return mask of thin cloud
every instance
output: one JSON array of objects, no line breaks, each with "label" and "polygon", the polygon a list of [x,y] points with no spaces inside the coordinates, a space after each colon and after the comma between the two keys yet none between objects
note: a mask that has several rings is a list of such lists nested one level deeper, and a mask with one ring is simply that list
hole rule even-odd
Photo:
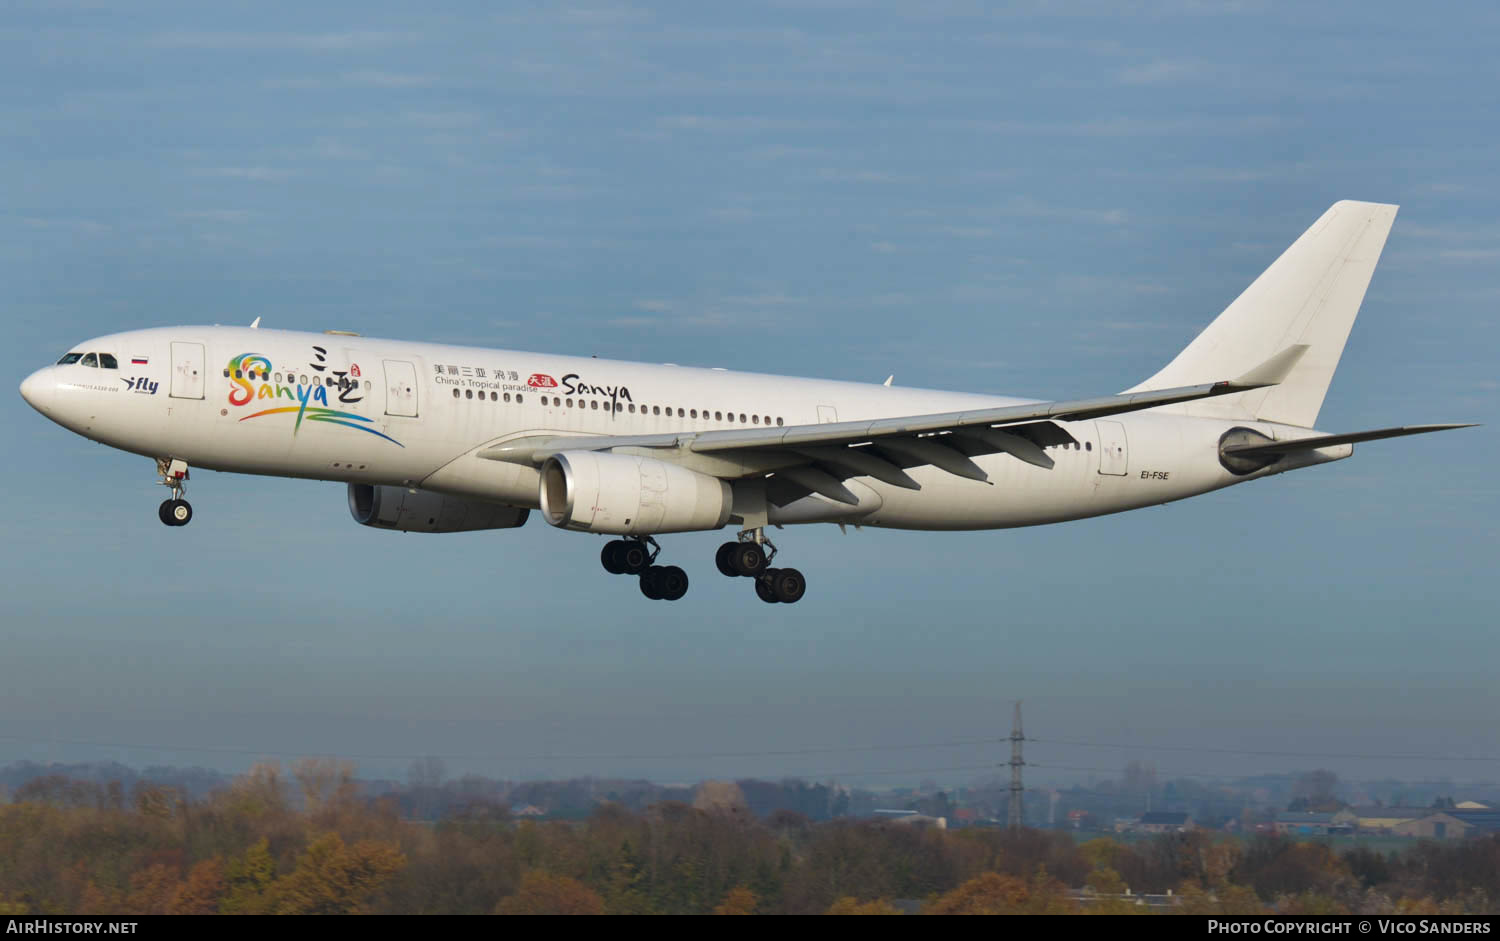
[{"label": "thin cloud", "polygon": [[29,228],[57,230],[90,235],[98,235],[111,231],[111,227],[98,221],[87,219],[68,219],[33,217],[22,217],[21,222]]},{"label": "thin cloud", "polygon": [[197,175],[240,179],[262,182],[282,182],[296,175],[298,171],[260,166],[252,167],[227,167],[205,168],[194,171]]},{"label": "thin cloud", "polygon": [[210,50],[243,50],[250,49],[273,50],[333,51],[382,47],[412,40],[416,34],[375,31],[353,31],[329,33],[286,33],[176,30],[155,35],[148,40],[151,45],[162,48]]},{"label": "thin cloud", "polygon": [[1188,61],[1159,60],[1147,64],[1124,69],[1119,75],[1119,80],[1125,85],[1152,85],[1173,84],[1202,77],[1205,71],[1199,63]]},{"label": "thin cloud", "polygon": [[830,129],[841,125],[834,121],[775,118],[751,115],[720,115],[681,114],[665,116],[657,119],[656,124],[658,128],[670,130],[693,130],[723,133],[753,133],[774,130],[813,130]]},{"label": "thin cloud", "polygon": [[244,223],[254,218],[259,214],[249,210],[185,210],[172,213],[179,219],[237,223]]}]

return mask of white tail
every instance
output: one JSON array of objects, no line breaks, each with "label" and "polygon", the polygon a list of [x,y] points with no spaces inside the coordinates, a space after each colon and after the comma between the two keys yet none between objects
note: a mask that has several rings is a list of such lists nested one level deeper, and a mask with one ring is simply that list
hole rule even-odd
[{"label": "white tail", "polygon": [[1398,209],[1396,205],[1343,201],[1334,204],[1163,370],[1127,392],[1149,391],[1216,381],[1241,375],[1289,346],[1302,345],[1308,347],[1284,380],[1274,387],[1164,407],[1186,414],[1235,420],[1258,419],[1305,427],[1313,427]]}]

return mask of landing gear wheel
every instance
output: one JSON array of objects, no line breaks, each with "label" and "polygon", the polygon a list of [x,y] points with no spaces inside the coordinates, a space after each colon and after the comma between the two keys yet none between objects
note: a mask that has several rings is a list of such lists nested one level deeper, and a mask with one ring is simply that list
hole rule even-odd
[{"label": "landing gear wheel", "polygon": [[766,568],[767,560],[764,552],[760,546],[754,542],[734,543],[734,551],[727,556],[732,568],[740,575],[748,577],[755,577],[761,574]]},{"label": "landing gear wheel", "polygon": [[715,560],[716,566],[721,573],[728,577],[738,577],[740,573],[734,569],[731,560],[733,555],[738,549],[740,544],[736,542],[726,542],[720,546],[716,553]]},{"label": "landing gear wheel", "polygon": [[620,551],[625,545],[624,540],[613,540],[605,544],[601,551],[601,562],[605,570],[611,574],[625,574],[625,569],[620,558]]},{"label": "landing gear wheel", "polygon": [[756,595],[763,601],[767,603],[777,603],[778,599],[771,582],[775,572],[780,570],[771,569],[754,580],[754,588]]},{"label": "landing gear wheel", "polygon": [[791,568],[770,570],[767,575],[770,577],[766,579],[778,602],[790,604],[795,603],[802,598],[806,590],[806,581],[800,571]]},{"label": "landing gear wheel", "polygon": [[192,508],[187,501],[180,499],[170,499],[163,502],[159,508],[159,517],[163,523],[169,526],[183,526],[190,522],[192,517]]},{"label": "landing gear wheel", "polygon": [[623,572],[627,574],[640,574],[647,571],[651,561],[651,554],[647,546],[643,543],[631,540],[622,540],[616,556]]},{"label": "landing gear wheel", "polygon": [[641,593],[650,600],[663,600],[662,590],[661,567],[651,566],[641,573],[639,581]]},{"label": "landing gear wheel", "polygon": [[668,601],[675,601],[680,599],[686,594],[689,584],[688,577],[684,570],[677,566],[653,567],[658,572],[657,581],[661,599]]}]

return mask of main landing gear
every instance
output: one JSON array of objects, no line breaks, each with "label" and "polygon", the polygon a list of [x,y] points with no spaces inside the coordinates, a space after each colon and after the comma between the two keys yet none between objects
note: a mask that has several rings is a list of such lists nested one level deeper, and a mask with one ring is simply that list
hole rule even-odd
[{"label": "main landing gear", "polygon": [[191,506],[183,497],[189,473],[186,462],[176,459],[157,459],[157,466],[161,478],[160,483],[171,488],[172,497],[162,502],[159,508],[159,517],[162,523],[169,526],[183,526],[191,521],[193,513]]},{"label": "main landing gear", "polygon": [[[741,532],[739,541],[722,544],[716,553],[716,565],[721,573],[730,577],[747,577],[752,580],[756,596],[768,603],[796,603],[806,592],[806,580],[797,569],[769,567],[777,551],[760,528]],[[690,580],[683,569],[674,565],[664,566],[655,564],[662,548],[651,536],[612,540],[603,546],[600,556],[602,567],[611,574],[638,576],[642,595],[653,600],[677,601],[686,594]]]},{"label": "main landing gear", "polygon": [[639,575],[640,588],[643,595],[652,600],[677,601],[686,594],[689,583],[687,574],[679,566],[661,566],[654,564],[661,549],[652,537],[645,537],[617,540],[606,543],[601,552],[601,564],[611,574]]},{"label": "main landing gear", "polygon": [[[716,554],[716,566],[727,577],[747,577],[753,579],[756,596],[768,603],[796,603],[806,592],[806,581],[800,571],[792,568],[774,568],[769,566],[777,552],[776,548],[764,535],[763,530],[758,528],[741,533],[739,541],[722,544]],[[763,547],[770,547],[769,555]]]}]

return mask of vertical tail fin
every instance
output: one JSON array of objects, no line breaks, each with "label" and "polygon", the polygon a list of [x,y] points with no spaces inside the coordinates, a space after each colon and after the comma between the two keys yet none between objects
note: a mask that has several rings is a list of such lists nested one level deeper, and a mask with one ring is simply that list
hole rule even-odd
[{"label": "vertical tail fin", "polygon": [[1312,428],[1399,207],[1392,205],[1342,200],[1331,207],[1308,229],[1183,351],[1156,375],[1126,392],[1148,391],[1209,382],[1244,373],[1290,346],[1301,345],[1308,347],[1284,380],[1274,387],[1165,407],[1187,414],[1236,420],[1256,419]]}]

